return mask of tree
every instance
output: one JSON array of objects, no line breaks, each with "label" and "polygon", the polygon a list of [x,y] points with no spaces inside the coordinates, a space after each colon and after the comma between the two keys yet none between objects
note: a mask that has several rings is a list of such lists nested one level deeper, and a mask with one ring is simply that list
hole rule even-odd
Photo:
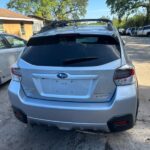
[{"label": "tree", "polygon": [[121,21],[121,19],[124,15],[125,16],[128,18],[129,15],[132,14],[140,8],[145,8],[146,10],[146,18],[145,22],[148,23],[150,20],[150,0],[106,0],[107,5],[110,7],[111,11],[112,14],[116,14],[117,15],[119,20]]},{"label": "tree", "polygon": [[42,17],[46,19],[50,19],[61,20],[70,18],[74,19],[75,18],[79,18],[80,16],[84,16],[86,12],[86,8],[88,3],[88,0],[16,0],[9,0],[8,5],[7,3],[8,8],[13,9],[26,15],[36,15],[40,17]]},{"label": "tree", "polygon": [[126,27],[139,27],[144,26],[144,21],[146,18],[143,14],[139,14],[137,15],[136,15],[128,19],[128,20],[125,24]]},{"label": "tree", "polygon": [[140,13],[141,14],[137,14],[137,15],[130,17],[127,21],[124,17],[121,22],[122,23],[119,23],[117,18],[113,18],[113,22],[114,26],[118,27],[116,28],[121,28],[136,27],[140,27],[144,26],[144,22],[146,18],[146,16]]}]

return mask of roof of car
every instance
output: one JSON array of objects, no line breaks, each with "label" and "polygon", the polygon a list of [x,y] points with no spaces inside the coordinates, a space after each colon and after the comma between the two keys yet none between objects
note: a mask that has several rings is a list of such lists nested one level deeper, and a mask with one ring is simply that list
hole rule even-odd
[{"label": "roof of car", "polygon": [[82,34],[93,34],[108,35],[113,35],[115,31],[112,31],[107,28],[107,26],[100,26],[94,25],[96,26],[91,25],[93,26],[89,25],[85,25],[87,26],[69,26],[63,27],[52,29],[50,29],[46,31],[35,35],[34,37],[49,36],[60,34],[79,34],[77,33]]}]

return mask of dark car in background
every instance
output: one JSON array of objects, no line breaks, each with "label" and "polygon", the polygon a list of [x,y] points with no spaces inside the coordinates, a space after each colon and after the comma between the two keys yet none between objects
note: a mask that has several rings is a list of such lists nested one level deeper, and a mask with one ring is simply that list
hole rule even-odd
[{"label": "dark car in background", "polygon": [[126,35],[126,30],[123,28],[119,28],[118,31],[120,34],[121,35]]}]

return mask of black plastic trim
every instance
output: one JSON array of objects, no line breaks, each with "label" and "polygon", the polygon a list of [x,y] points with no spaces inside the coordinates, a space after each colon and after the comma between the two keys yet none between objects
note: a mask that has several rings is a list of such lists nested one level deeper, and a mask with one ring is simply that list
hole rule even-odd
[{"label": "black plastic trim", "polygon": [[[134,126],[134,123],[133,116],[130,114],[122,116],[111,118],[113,119],[109,120],[107,124],[110,131],[113,132],[119,132],[124,131],[130,129]],[[126,121],[129,123],[126,125],[116,125],[113,123],[117,121]]]},{"label": "black plastic trim", "polygon": [[[20,121],[24,123],[25,123],[29,122],[27,120],[27,115],[21,110],[13,106],[12,106],[15,117]],[[17,115],[18,114],[20,115]]]}]

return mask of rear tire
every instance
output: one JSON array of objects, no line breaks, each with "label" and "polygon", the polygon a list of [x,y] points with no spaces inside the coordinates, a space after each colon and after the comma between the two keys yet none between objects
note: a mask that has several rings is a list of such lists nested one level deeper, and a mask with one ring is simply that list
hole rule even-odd
[{"label": "rear tire", "polygon": [[146,35],[149,37],[150,37],[150,32]]}]

